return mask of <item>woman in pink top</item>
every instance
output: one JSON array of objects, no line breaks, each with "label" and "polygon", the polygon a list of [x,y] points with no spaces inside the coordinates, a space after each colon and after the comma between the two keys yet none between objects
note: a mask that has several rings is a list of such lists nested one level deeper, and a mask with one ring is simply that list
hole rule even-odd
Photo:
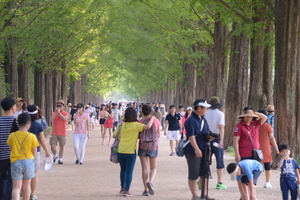
[{"label": "woman in pink top", "polygon": [[186,131],[184,127],[185,121],[191,116],[192,112],[192,107],[187,107],[185,115],[181,118],[181,122],[183,127],[182,132],[183,136],[187,135],[186,134]]},{"label": "woman in pink top", "polygon": [[76,158],[75,164],[81,164],[82,166],[85,153],[85,147],[87,140],[90,136],[89,129],[89,124],[90,118],[88,114],[83,112],[84,106],[82,103],[78,103],[80,104],[77,104],[77,111],[74,115],[74,119],[75,129],[73,137],[74,147],[75,154],[77,159]]}]

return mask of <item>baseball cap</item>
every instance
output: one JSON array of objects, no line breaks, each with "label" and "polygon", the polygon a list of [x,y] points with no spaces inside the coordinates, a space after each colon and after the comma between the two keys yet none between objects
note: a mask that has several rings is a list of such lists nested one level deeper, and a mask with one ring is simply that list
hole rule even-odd
[{"label": "baseball cap", "polygon": [[232,181],[236,180],[236,174],[238,170],[238,166],[237,163],[231,163],[229,164],[228,164],[227,168],[227,172],[228,172]]}]

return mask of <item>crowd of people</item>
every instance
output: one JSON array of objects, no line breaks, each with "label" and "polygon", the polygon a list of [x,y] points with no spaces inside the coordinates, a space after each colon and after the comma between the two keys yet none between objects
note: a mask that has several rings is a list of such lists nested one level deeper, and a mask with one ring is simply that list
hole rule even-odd
[{"label": "crowd of people", "polygon": [[[178,106],[178,113],[175,105],[170,105],[168,111],[163,103],[147,103],[139,105],[135,102],[126,104],[121,102],[111,102],[104,104],[70,104],[66,105],[64,100],[57,100],[56,108],[51,116],[50,121],[52,127],[49,141],[51,152],[53,156],[53,162],[62,165],[67,133],[67,124],[71,125],[73,133],[73,142],[75,157],[75,164],[84,165],[85,147],[91,131],[95,130],[95,123],[99,123],[102,145],[111,145],[113,137],[120,136],[117,156],[120,167],[120,195],[131,196],[130,190],[136,157],[139,156],[142,169],[143,196],[154,195],[154,182],[157,171],[157,163],[159,138],[162,130],[169,143],[171,152],[170,156],[176,156],[175,148],[181,139],[187,141],[184,152],[188,168],[188,184],[193,200],[203,200],[214,199],[208,196],[208,180],[211,175],[209,167],[213,154],[216,159],[217,182],[216,189],[228,189],[223,181],[224,157],[225,114],[220,110],[224,103],[217,97],[213,95],[208,102],[203,99],[194,100],[193,107]],[[51,157],[45,139],[45,133],[48,129],[48,124],[42,115],[42,111],[37,105],[27,105],[22,98],[5,97],[0,103],[4,113],[0,118],[0,200],[19,200],[21,194],[23,200],[37,200],[38,173],[40,166],[40,146],[45,152],[45,157]],[[280,185],[282,192],[282,199],[288,199],[288,192],[291,192],[292,200],[297,199],[297,187],[300,183],[299,166],[295,159],[290,158],[290,147],[286,144],[277,145],[274,134],[274,105],[268,105],[266,109],[261,109],[256,112],[250,107],[245,107],[242,112],[237,118],[239,122],[233,129],[233,146],[235,153],[235,162],[228,165],[227,170],[233,180],[237,181],[242,200],[257,200],[255,186],[262,171],[262,164],[265,170],[265,181],[264,188],[272,188],[270,181],[271,174],[272,150],[281,157],[276,164],[281,170]],[[253,150],[261,149],[265,160],[259,162],[254,159]],[[200,196],[197,188],[202,190]]]}]

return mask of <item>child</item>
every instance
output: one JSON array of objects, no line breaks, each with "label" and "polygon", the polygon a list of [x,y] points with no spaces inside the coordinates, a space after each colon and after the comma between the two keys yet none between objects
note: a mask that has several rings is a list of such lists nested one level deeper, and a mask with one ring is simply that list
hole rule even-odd
[{"label": "child", "polygon": [[255,186],[260,175],[262,170],[262,166],[261,165],[258,161],[250,159],[246,159],[236,163],[230,163],[227,167],[227,171],[230,175],[231,176],[231,180],[237,180],[239,189],[241,195],[241,199],[253,200],[257,200]]},{"label": "child", "polygon": [[35,177],[34,156],[37,150],[37,146],[39,146],[38,140],[34,134],[27,132],[31,125],[31,116],[27,113],[23,113],[18,116],[18,118],[14,120],[11,130],[11,134],[8,138],[7,143],[10,147],[11,176],[12,176],[13,183],[12,200],[20,200],[20,192],[22,188],[22,199],[29,200],[30,193],[31,191],[30,187],[31,179]]},{"label": "child", "polygon": [[[295,159],[289,157],[290,153],[290,149],[288,145],[286,144],[280,144],[279,147],[280,154],[282,157],[279,161],[277,165],[278,168],[281,168],[280,183],[280,185],[282,193],[283,200],[288,200],[289,198],[288,192],[290,189],[291,196],[291,200],[297,200],[297,187],[299,183],[300,185],[300,178],[298,169],[300,168],[300,167]],[[296,179],[297,176],[297,181]]]},{"label": "child", "polygon": [[93,131],[94,130],[95,116],[94,112],[92,112],[92,114],[90,116],[90,131]]}]

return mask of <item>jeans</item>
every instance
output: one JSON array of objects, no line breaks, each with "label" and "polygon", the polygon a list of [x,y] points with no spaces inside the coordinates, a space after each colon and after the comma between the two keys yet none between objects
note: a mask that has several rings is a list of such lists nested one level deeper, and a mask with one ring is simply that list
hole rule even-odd
[{"label": "jeans", "polygon": [[114,132],[116,128],[119,123],[119,121],[114,121],[113,126],[113,132]]},{"label": "jeans", "polygon": [[132,154],[126,154],[118,153],[117,155],[121,170],[120,172],[121,188],[122,188],[126,191],[129,191],[132,180],[133,173],[134,167],[136,160],[136,153]]},{"label": "jeans", "polygon": [[74,134],[73,137],[74,150],[76,157],[79,161],[80,162],[82,163],[85,155],[85,148],[87,140],[87,134]]},{"label": "jeans", "polygon": [[11,168],[10,159],[5,159],[7,160],[0,160],[0,200],[11,200],[12,198],[11,193],[12,195],[12,185],[11,172]]},{"label": "jeans", "polygon": [[287,200],[289,199],[289,195],[288,193],[290,189],[291,196],[291,200],[295,200],[299,199],[297,197],[297,184],[298,186],[296,179],[294,178],[280,178],[280,186],[282,193],[283,200]]}]

